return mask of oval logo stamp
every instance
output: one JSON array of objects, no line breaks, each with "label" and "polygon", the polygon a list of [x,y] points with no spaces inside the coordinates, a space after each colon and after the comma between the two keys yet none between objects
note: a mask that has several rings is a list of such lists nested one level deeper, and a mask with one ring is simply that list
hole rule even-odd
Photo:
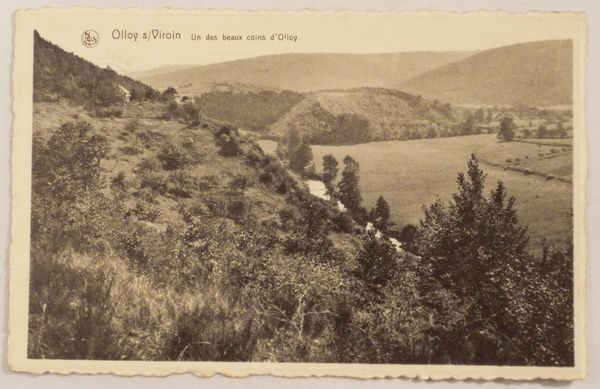
[{"label": "oval logo stamp", "polygon": [[94,30],[89,29],[83,32],[81,36],[81,41],[84,46],[90,48],[97,46],[99,42],[99,37],[98,33]]}]

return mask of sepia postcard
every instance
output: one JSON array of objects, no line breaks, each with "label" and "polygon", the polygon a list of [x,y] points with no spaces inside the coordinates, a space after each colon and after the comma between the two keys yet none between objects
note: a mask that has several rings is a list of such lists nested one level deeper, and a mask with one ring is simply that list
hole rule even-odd
[{"label": "sepia postcard", "polygon": [[142,375],[157,376],[188,372],[204,377],[219,374],[236,377],[263,374],[289,377],[332,376],[364,378],[407,377],[426,379],[578,379],[586,377],[585,322],[585,200],[586,148],[584,116],[586,25],[584,14],[557,12],[419,12],[154,10],[73,8],[26,10],[17,12],[13,84],[12,225],[10,257],[9,366],[17,372]]}]

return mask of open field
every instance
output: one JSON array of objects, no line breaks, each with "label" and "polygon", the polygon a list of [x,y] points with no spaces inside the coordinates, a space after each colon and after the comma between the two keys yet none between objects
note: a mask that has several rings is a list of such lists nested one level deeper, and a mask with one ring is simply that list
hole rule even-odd
[{"label": "open field", "polygon": [[573,172],[572,165],[573,156],[572,151],[572,139],[566,139],[556,140],[563,142],[553,145],[554,139],[544,139],[539,141],[535,140],[523,142],[519,141],[507,142],[503,142],[495,141],[487,143],[478,148],[476,152],[478,156],[483,162],[501,167],[511,167],[515,168],[528,169],[533,172],[549,175],[571,181]]},{"label": "open field", "polygon": [[[423,215],[422,206],[431,204],[437,196],[446,201],[456,189],[456,179],[458,171],[465,171],[468,157],[473,152],[482,160],[507,165],[506,159],[514,159],[516,155],[531,155],[529,164],[535,169],[554,171],[560,168],[569,174],[572,169],[572,156],[570,152],[559,157],[543,159],[537,155],[538,145],[513,142],[509,143],[499,142],[494,135],[484,135],[402,141],[377,142],[347,146],[311,146],[319,173],[324,154],[332,154],[341,162],[345,155],[350,155],[360,163],[361,189],[366,206],[372,207],[380,194],[390,203],[393,220],[400,225],[418,222]],[[570,233],[572,223],[569,214],[572,204],[572,183],[546,179],[538,176],[522,174],[483,162],[482,167],[487,174],[487,191],[491,190],[498,180],[503,180],[510,195],[515,196],[520,219],[524,223],[529,225],[530,245],[531,250],[538,250],[542,238],[561,244]],[[549,147],[542,146],[543,153],[551,154]],[[261,141],[261,145],[268,151],[270,146]],[[553,166],[556,162],[562,166]]]}]

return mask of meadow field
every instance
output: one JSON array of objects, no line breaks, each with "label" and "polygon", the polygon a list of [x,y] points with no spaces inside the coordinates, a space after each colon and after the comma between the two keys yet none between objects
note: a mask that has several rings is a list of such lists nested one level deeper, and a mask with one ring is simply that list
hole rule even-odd
[{"label": "meadow field", "polygon": [[[504,182],[510,196],[516,197],[516,204],[521,222],[529,226],[530,250],[539,250],[542,239],[561,245],[569,235],[572,227],[570,212],[572,205],[572,183],[504,169],[516,165],[537,172],[551,174],[568,179],[572,176],[572,150],[567,147],[540,146],[532,143],[502,142],[497,139],[495,134],[476,135],[446,138],[376,142],[345,146],[329,146],[313,145],[312,150],[318,173],[320,173],[323,155],[332,154],[341,162],[345,155],[350,155],[360,163],[360,185],[365,205],[370,208],[381,194],[390,203],[393,221],[400,226],[417,223],[423,215],[422,206],[431,204],[438,196],[443,200],[449,200],[450,195],[456,191],[456,180],[458,171],[465,171],[470,154],[474,152],[482,162],[482,167],[487,175],[487,190],[491,191],[499,179]],[[260,141],[261,147],[267,151],[273,151],[274,142]]]}]

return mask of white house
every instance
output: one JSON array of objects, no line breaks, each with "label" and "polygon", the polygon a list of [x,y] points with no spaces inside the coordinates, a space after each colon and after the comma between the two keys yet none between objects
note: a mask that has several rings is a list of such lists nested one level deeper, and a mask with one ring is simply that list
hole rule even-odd
[{"label": "white house", "polygon": [[121,85],[117,85],[118,87],[119,93],[124,103],[129,103],[130,101],[131,96],[131,92],[127,89]]}]

